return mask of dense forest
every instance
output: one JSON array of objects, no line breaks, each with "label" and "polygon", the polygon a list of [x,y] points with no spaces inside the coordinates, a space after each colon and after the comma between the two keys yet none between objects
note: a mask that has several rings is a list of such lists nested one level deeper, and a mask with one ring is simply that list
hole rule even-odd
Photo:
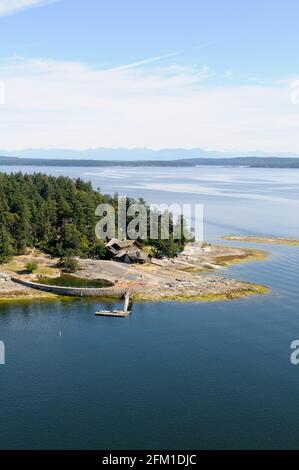
[{"label": "dense forest", "polygon": [[[0,173],[0,263],[7,262],[11,256],[25,254],[29,248],[37,248],[59,258],[75,256],[88,257],[100,259],[106,256],[105,242],[97,239],[95,233],[95,227],[98,220],[95,214],[96,207],[102,203],[111,203],[117,211],[118,195],[112,196],[102,194],[99,190],[94,190],[90,182],[86,182],[79,178],[73,179],[66,177],[54,177],[39,173],[31,175],[19,173],[12,174]],[[173,256],[184,247],[184,239],[173,240],[173,221],[171,216],[169,240],[144,240],[140,242],[144,245],[149,245],[155,256]],[[135,201],[128,199],[127,205]]]},{"label": "dense forest", "polygon": [[92,160],[66,159],[26,158],[10,157],[0,156],[0,165],[11,165],[36,166],[41,167],[45,166],[84,167],[108,167],[112,166],[133,167],[184,167],[207,166],[221,166],[238,167],[261,168],[278,168],[299,169],[299,158],[293,157],[257,157],[251,156],[247,157],[219,158],[214,157],[188,158],[180,158],[173,160],[137,160],[133,161],[119,160]]}]

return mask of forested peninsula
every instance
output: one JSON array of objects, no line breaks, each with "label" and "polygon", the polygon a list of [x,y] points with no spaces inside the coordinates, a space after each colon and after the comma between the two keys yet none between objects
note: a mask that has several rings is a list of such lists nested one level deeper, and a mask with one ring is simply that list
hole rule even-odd
[{"label": "forested peninsula", "polygon": [[[0,173],[0,263],[7,262],[13,255],[25,255],[28,248],[37,248],[44,252],[56,257],[64,257],[79,256],[83,258],[104,259],[106,254],[105,242],[96,238],[95,227],[98,219],[94,213],[99,204],[105,203],[112,204],[117,214],[118,195],[111,196],[106,194],[102,194],[100,190],[94,190],[90,182],[86,182],[79,178],[73,179],[61,176],[57,177],[49,176],[41,173],[31,174],[24,174],[20,172],[13,174]],[[173,221],[170,215],[170,235],[169,240],[154,239],[139,240],[143,246],[149,246],[155,256],[164,256],[171,257],[184,249],[184,240],[174,240],[172,235],[173,229]],[[127,205],[131,204],[135,200],[127,198]],[[147,205],[147,211],[151,210]]]}]

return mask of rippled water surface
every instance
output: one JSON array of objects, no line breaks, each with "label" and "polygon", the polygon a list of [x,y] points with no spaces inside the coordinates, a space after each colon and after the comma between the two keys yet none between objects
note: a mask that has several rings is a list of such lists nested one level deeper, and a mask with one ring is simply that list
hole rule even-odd
[{"label": "rippled water surface", "polygon": [[[271,294],[228,302],[206,303],[135,303],[132,316],[124,319],[94,317],[98,304],[78,300],[67,302],[35,304],[8,304],[0,306],[0,339],[6,344],[6,366],[0,366],[1,405],[0,410],[0,448],[299,448],[299,368],[290,364],[290,341],[299,338],[299,246],[257,245],[271,252],[269,261],[248,263],[221,270],[221,274],[270,286]],[[80,175],[105,191],[140,196],[151,202],[195,202],[204,204],[206,238],[214,241],[227,233],[277,235],[299,238],[299,170],[290,170],[215,168],[188,169],[118,168],[89,169],[37,168],[53,174]],[[25,167],[25,172],[33,172],[34,168]]]}]

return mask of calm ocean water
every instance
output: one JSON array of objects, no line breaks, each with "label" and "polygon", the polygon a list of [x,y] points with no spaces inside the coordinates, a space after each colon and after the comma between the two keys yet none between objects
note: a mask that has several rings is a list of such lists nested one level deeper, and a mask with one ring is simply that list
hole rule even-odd
[{"label": "calm ocean water", "polygon": [[[227,302],[207,303],[151,303],[135,304],[132,316],[126,319],[98,318],[93,315],[98,304],[78,300],[66,302],[0,306],[0,339],[6,344],[6,366],[0,366],[0,386],[2,402],[0,409],[0,448],[58,449],[63,448],[98,449],[177,448],[218,449],[299,448],[299,368],[290,364],[290,341],[299,338],[299,247],[267,245],[257,245],[271,252],[269,261],[244,264],[221,270],[221,274],[271,286],[271,295]],[[143,197],[150,202],[195,202],[204,204],[206,238],[213,241],[225,234],[257,234],[299,237],[299,170],[226,168],[158,169],[132,168],[74,169],[25,167],[25,173],[36,171],[84,177],[105,192],[118,192],[130,196]],[[0,167],[0,171],[16,171],[21,168]]]}]

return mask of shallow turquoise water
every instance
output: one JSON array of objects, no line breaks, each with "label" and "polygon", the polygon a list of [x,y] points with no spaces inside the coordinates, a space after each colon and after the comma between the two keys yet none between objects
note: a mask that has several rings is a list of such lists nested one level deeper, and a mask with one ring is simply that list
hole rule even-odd
[{"label": "shallow turquoise water", "polygon": [[[134,304],[132,316],[122,319],[94,317],[98,304],[80,301],[25,305],[19,304],[2,306],[0,312],[0,338],[6,344],[6,366],[0,366],[0,386],[2,403],[0,409],[0,448],[197,448],[202,449],[225,448],[299,448],[299,368],[290,364],[290,341],[299,338],[299,247],[264,245],[272,254],[268,261],[244,264],[221,270],[221,274],[268,285],[273,289],[270,295],[216,303],[152,303]],[[197,173],[182,174],[170,183],[185,184],[184,200],[205,203],[206,223],[205,228],[210,240],[229,232],[257,233],[298,236],[298,177],[287,170],[277,172],[260,170],[258,183],[256,173],[245,169],[230,169],[230,178],[226,169],[205,170]],[[167,200],[174,193],[167,188],[168,173],[146,174],[153,186],[161,179],[165,189],[145,189],[140,170],[140,177],[120,173],[117,184],[114,168],[111,176],[107,173],[93,181],[100,187],[131,184],[131,191],[150,199]],[[221,195],[204,195],[200,190],[204,178],[211,184],[220,185]],[[197,193],[191,192],[189,179],[200,178]],[[248,193],[257,195],[255,199],[245,197]],[[242,192],[241,199],[230,195]]]}]

